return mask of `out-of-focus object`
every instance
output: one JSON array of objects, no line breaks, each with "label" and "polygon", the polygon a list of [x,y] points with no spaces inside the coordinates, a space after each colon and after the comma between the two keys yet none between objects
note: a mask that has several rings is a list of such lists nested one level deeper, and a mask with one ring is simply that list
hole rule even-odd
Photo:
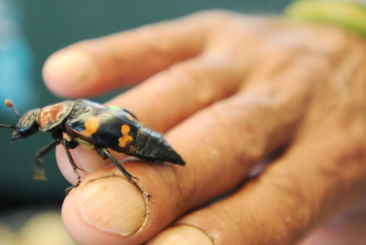
[{"label": "out-of-focus object", "polygon": [[42,245],[75,245],[75,242],[69,237],[64,228],[61,218],[60,214],[55,212],[46,212],[37,215],[30,219],[20,231],[18,235],[18,238],[21,245],[35,245],[33,244]]},{"label": "out-of-focus object", "polygon": [[0,244],[3,245],[67,245],[77,245],[68,235],[65,230],[61,219],[61,215],[57,212],[53,211],[47,211],[36,214],[32,217],[20,228],[18,232],[11,230],[4,225],[6,224],[0,224]]},{"label": "out-of-focus object", "polygon": [[3,245],[18,245],[16,234],[5,226],[5,225],[0,224],[0,243]]},{"label": "out-of-focus object", "polygon": [[32,82],[32,54],[28,44],[23,34],[21,25],[22,23],[22,14],[15,2],[11,0],[0,0],[0,98],[9,97],[14,98],[21,109],[25,109],[29,103],[29,101],[33,101],[37,99]]},{"label": "out-of-focus object", "polygon": [[301,22],[304,21],[321,23],[339,26],[359,34],[366,38],[366,0],[341,0],[337,1],[323,0],[298,0],[290,4],[285,11],[285,16],[292,20]]}]

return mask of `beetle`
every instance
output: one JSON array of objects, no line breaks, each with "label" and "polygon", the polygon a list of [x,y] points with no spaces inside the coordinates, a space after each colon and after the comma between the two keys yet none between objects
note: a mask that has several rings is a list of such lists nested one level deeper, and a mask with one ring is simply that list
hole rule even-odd
[{"label": "beetle", "polygon": [[[135,177],[130,174],[110,153],[110,150],[119,152],[145,160],[154,161],[164,161],[183,166],[186,164],[182,158],[168,143],[161,134],[143,126],[133,114],[127,110],[114,106],[109,107],[85,99],[69,100],[28,111],[21,117],[11,101],[7,99],[4,104],[11,109],[19,119],[17,125],[4,125],[0,124],[0,128],[6,128],[13,129],[12,142],[17,140],[26,138],[38,132],[49,132],[54,140],[39,151],[36,155],[34,170],[34,178],[40,180],[45,180],[42,158],[59,144],[64,146],[67,156],[78,178],[78,183],[66,190],[66,194],[73,188],[80,184],[81,178],[78,172],[79,169],[75,163],[69,149],[74,149],[79,145],[87,149],[94,149],[104,159],[109,158],[116,167],[122,172],[124,176],[140,190],[144,195],[149,196],[138,184]],[[62,137],[65,132],[69,139]]]}]

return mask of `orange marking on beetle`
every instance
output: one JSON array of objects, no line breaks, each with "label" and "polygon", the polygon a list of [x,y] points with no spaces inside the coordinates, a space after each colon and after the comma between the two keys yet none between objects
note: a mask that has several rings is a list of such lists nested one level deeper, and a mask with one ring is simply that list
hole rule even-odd
[{"label": "orange marking on beetle", "polygon": [[85,129],[78,133],[84,136],[89,137],[95,133],[97,132],[98,128],[100,123],[99,118],[95,117],[90,117],[85,123]]},{"label": "orange marking on beetle", "polygon": [[[39,127],[42,128],[48,127],[51,124],[56,123],[60,119],[67,109],[67,105],[65,102],[61,102],[56,104],[47,106],[41,109],[39,113],[38,114],[38,119]],[[21,118],[25,118],[23,120],[27,117],[25,115]]]},{"label": "orange marking on beetle", "polygon": [[121,126],[121,132],[123,136],[119,138],[119,144],[118,146],[122,148],[127,147],[125,146],[129,144],[133,141],[133,137],[127,134],[130,132],[130,126],[129,126],[125,124]]}]

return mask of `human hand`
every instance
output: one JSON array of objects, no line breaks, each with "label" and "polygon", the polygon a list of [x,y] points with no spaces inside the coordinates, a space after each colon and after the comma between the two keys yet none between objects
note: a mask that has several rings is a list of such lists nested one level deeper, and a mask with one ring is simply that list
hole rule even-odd
[{"label": "human hand", "polygon": [[[97,95],[127,86],[140,84],[109,102],[131,111],[148,127],[165,134],[166,139],[188,164],[184,168],[168,164],[134,161],[124,162],[125,168],[139,179],[139,183],[152,197],[148,202],[137,189],[127,181],[109,161],[102,160],[95,152],[77,148],[73,153],[80,167],[86,170],[82,183],[67,196],[63,208],[63,218],[67,230],[79,244],[140,244],[149,240],[148,244],[294,244],[310,230],[333,217],[355,210],[364,210],[366,202],[365,122],[366,92],[366,42],[340,29],[313,25],[293,25],[274,18],[251,18],[224,12],[206,12],[178,20],[144,27],[127,32],[72,45],[51,56],[44,68],[44,77],[47,85],[55,93],[64,97],[85,97]],[[258,162],[269,158],[281,148],[284,152],[258,177],[239,187],[228,197],[209,205],[204,205],[241,184]],[[76,184],[76,178],[62,149],[57,149],[57,160],[64,175],[71,183]]]}]

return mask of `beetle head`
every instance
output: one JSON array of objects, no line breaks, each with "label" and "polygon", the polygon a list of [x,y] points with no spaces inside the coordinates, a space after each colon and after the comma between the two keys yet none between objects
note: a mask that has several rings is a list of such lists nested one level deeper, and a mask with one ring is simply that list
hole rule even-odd
[{"label": "beetle head", "polygon": [[11,108],[16,115],[16,116],[20,118],[16,126],[12,125],[1,125],[0,123],[0,128],[9,128],[14,130],[13,134],[12,135],[12,142],[13,142],[19,139],[25,138],[39,131],[38,127],[38,123],[37,116],[40,109],[36,109],[29,111],[21,117],[20,117],[18,112],[10,101],[11,100],[5,100],[5,103],[7,107]]},{"label": "beetle head", "polygon": [[12,141],[19,139],[25,138],[39,131],[38,126],[37,116],[39,109],[36,109],[29,111],[20,118],[13,133],[12,137]]}]

